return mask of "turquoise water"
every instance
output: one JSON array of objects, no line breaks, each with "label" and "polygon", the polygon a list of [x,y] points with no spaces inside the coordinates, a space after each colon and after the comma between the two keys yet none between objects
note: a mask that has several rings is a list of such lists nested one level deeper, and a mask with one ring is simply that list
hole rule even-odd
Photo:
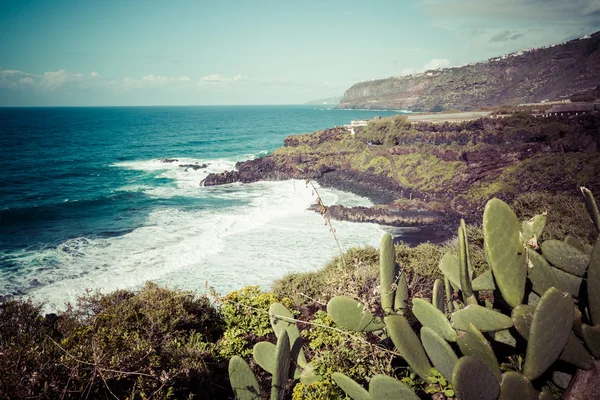
[{"label": "turquoise water", "polygon": [[[109,290],[138,287],[148,280],[188,289],[205,290],[207,283],[222,293],[252,284],[267,287],[275,279],[289,272],[314,270],[336,255],[336,245],[320,217],[306,209],[316,198],[302,181],[264,182],[205,188],[198,184],[208,173],[233,169],[235,162],[265,155],[282,145],[287,135],[308,132],[392,112],[318,109],[313,106],[252,106],[216,107],[42,108],[0,109],[0,295],[29,295],[47,302],[49,308],[61,308],[65,301],[72,301],[85,289]],[[337,223],[335,227],[343,247],[378,243],[382,232],[378,225]],[[347,193],[324,189],[322,194],[327,204],[368,205],[369,200]],[[207,168],[192,170],[179,167],[183,163],[208,164]],[[176,158],[180,162],[162,163],[160,158]]]}]

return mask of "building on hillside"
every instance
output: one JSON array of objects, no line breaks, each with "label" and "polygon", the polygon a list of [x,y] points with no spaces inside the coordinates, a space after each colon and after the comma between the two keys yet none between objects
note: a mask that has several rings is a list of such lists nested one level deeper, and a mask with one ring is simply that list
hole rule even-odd
[{"label": "building on hillside", "polygon": [[353,136],[355,135],[355,131],[354,128],[360,127],[367,126],[368,122],[368,120],[352,120],[350,124],[344,125],[344,126]]},{"label": "building on hillside", "polygon": [[600,103],[567,103],[563,104],[557,104],[552,106],[545,114],[554,116],[561,115],[574,115],[585,114],[596,111],[600,111]]}]

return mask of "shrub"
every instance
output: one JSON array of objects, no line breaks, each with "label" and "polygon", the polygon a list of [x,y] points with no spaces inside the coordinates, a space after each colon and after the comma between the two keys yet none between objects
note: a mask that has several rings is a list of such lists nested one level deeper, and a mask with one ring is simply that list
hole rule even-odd
[{"label": "shrub", "polygon": [[274,334],[268,315],[269,306],[277,301],[289,307],[292,302],[283,296],[279,297],[275,293],[263,292],[256,286],[251,286],[230,293],[223,297],[219,297],[217,301],[220,305],[220,310],[225,326],[225,331],[223,337],[219,342],[217,351],[220,358],[227,360],[234,355],[246,357],[252,353],[252,348],[255,343]]}]

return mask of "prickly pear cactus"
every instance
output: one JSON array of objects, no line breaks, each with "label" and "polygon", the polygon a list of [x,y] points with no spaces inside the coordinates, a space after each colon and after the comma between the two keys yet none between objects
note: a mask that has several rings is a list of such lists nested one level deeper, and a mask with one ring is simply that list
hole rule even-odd
[{"label": "prickly pear cactus", "polygon": [[594,197],[591,191],[585,187],[581,187],[580,189],[584,197],[586,207],[595,226],[598,231],[600,231],[600,213]]},{"label": "prickly pear cactus", "polygon": [[444,275],[450,282],[454,288],[460,289],[460,281],[459,264],[459,260],[457,256],[448,252],[443,255],[443,256],[440,262],[439,267],[441,271]]},{"label": "prickly pear cactus", "polygon": [[546,224],[547,218],[545,214],[537,215],[530,219],[522,222],[522,238],[524,242],[536,245],[537,241],[540,237]]},{"label": "prickly pear cactus", "polygon": [[332,319],[342,328],[359,332],[368,332],[383,329],[385,325],[381,319],[375,316],[360,303],[352,299],[345,296],[336,296],[329,301],[327,307],[327,312]]},{"label": "prickly pear cactus", "polygon": [[395,251],[393,241],[390,234],[386,233],[382,239],[380,251],[380,282],[381,304],[385,313],[393,313],[394,309],[395,287],[398,285],[396,281],[398,277],[399,269],[395,259]]},{"label": "prickly pear cactus", "polygon": [[538,400],[539,391],[535,390],[530,381],[526,377],[519,373],[514,371],[508,371],[502,375],[501,390],[501,394],[499,400],[512,400],[516,399],[525,400]]},{"label": "prickly pear cactus", "polygon": [[589,261],[589,256],[572,246],[560,240],[546,240],[541,244],[542,253],[544,256],[551,264],[565,272],[581,277],[585,274]]},{"label": "prickly pear cactus", "polygon": [[445,340],[432,329],[426,326],[421,329],[420,335],[422,343],[425,350],[435,368],[450,382],[452,379],[452,373],[458,358],[446,340]]},{"label": "prickly pear cactus", "polygon": [[591,320],[594,325],[600,325],[600,239],[598,239],[594,245],[590,259],[587,280],[587,286],[589,309]]},{"label": "prickly pear cactus", "polygon": [[345,375],[341,373],[332,373],[332,378],[337,385],[349,396],[354,400],[371,400],[369,392],[356,382],[352,379]]},{"label": "prickly pear cactus", "polygon": [[[291,349],[291,357],[294,363],[297,363],[300,367],[304,367],[307,362],[302,347],[302,340],[296,324],[293,320],[293,313],[282,304],[278,303],[273,303],[269,309],[269,316],[271,324],[277,338],[279,338],[283,331],[287,331],[289,337]],[[295,374],[295,375],[299,375],[299,371]]]},{"label": "prickly pear cactus", "polygon": [[600,359],[600,326],[594,326],[594,327],[584,324],[583,323],[582,330],[583,338],[587,347],[589,348],[593,356]]},{"label": "prickly pear cactus", "polygon": [[253,348],[253,357],[257,364],[266,371],[273,375],[275,374],[276,366],[276,345],[269,342],[263,341],[255,344]]},{"label": "prickly pear cactus", "polygon": [[471,284],[471,273],[472,268],[468,244],[466,225],[463,219],[461,220],[461,224],[458,230],[459,246],[459,273],[462,295],[463,293],[463,299],[465,304],[477,304],[477,300],[473,292]]},{"label": "prickly pear cactus", "polygon": [[456,340],[463,355],[468,356],[472,356],[484,362],[489,369],[500,383],[501,377],[501,371],[495,354],[490,344],[479,330],[472,324],[470,324],[468,331],[460,334]]},{"label": "prickly pear cactus", "polygon": [[271,400],[284,400],[285,388],[287,383],[290,365],[290,343],[287,331],[283,331],[278,339],[276,350],[275,374],[273,374],[272,379]]},{"label": "prickly pear cactus", "polygon": [[557,279],[552,267],[548,264],[544,257],[531,248],[527,248],[527,252],[529,272],[528,275],[529,279],[532,283],[532,290],[539,295],[543,295],[549,288],[554,287],[559,288],[558,279]]},{"label": "prickly pear cactus", "polygon": [[372,400],[419,400],[419,398],[408,386],[393,378],[385,375],[375,375],[372,379],[369,386],[369,393]]},{"label": "prickly pear cactus", "polygon": [[451,318],[453,327],[458,330],[467,331],[471,323],[477,327],[481,332],[486,332],[497,331],[507,329],[512,326],[512,319],[505,315],[496,311],[477,305],[469,305],[463,309],[456,311]]},{"label": "prickly pear cactus", "polygon": [[384,319],[389,335],[398,351],[415,372],[422,378],[426,380],[430,373],[432,367],[428,359],[424,349],[419,339],[406,319],[400,315],[387,315]]},{"label": "prickly pear cactus", "polygon": [[573,302],[571,296],[554,288],[550,288],[544,293],[535,309],[530,329],[525,361],[523,369],[524,375],[530,380],[536,379],[544,373],[552,363],[558,359],[566,344],[571,331],[575,314]]},{"label": "prickly pear cactus", "polygon": [[260,400],[261,398],[259,384],[254,374],[244,359],[238,356],[233,356],[229,362],[229,376],[231,385],[237,400]]},{"label": "prickly pear cactus", "polygon": [[440,279],[436,279],[434,283],[432,297],[432,304],[439,310],[443,313],[445,312],[445,308],[444,301],[445,303],[444,294],[444,282]]},{"label": "prickly pear cactus", "polygon": [[398,313],[402,313],[408,302],[409,298],[409,294],[408,287],[406,279],[406,274],[402,271],[400,271],[394,298],[394,310]]},{"label": "prickly pear cactus", "polygon": [[424,299],[418,298],[414,298],[412,312],[421,324],[432,329],[439,335],[446,340],[453,342],[456,341],[457,334],[450,324],[446,316],[435,306]]},{"label": "prickly pear cactus", "polygon": [[458,360],[454,369],[452,383],[457,396],[461,400],[497,400],[500,394],[500,386],[495,376],[481,360],[471,356],[464,356]]},{"label": "prickly pear cactus", "polygon": [[496,283],[504,299],[509,306],[514,308],[523,302],[527,273],[527,265],[525,252],[520,232],[521,226],[515,214],[509,206],[501,200],[495,198],[487,202],[484,210],[483,221],[484,246],[485,254],[493,272]]},{"label": "prickly pear cactus", "polygon": [[477,277],[472,281],[472,288],[474,291],[491,290],[495,290],[496,288],[494,281],[493,275],[491,270],[487,270]]}]

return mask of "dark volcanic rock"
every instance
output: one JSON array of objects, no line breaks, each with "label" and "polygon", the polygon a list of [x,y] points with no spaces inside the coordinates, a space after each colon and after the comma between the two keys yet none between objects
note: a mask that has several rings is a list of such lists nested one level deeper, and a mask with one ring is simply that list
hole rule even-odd
[{"label": "dark volcanic rock", "polygon": [[208,167],[208,164],[179,164],[179,167],[185,168],[186,172],[188,168],[190,168],[194,170],[203,169]]},{"label": "dark volcanic rock", "polygon": [[[346,207],[342,205],[333,205],[326,208],[326,216],[336,220],[356,222],[364,222],[375,223],[383,225],[405,227],[432,225],[441,222],[441,215],[435,212],[424,210],[397,210],[392,207]],[[319,206],[313,206],[313,210],[319,210]]]},{"label": "dark volcanic rock", "polygon": [[177,162],[180,160],[176,159],[163,158],[163,159],[158,160],[163,163],[170,163]]}]

